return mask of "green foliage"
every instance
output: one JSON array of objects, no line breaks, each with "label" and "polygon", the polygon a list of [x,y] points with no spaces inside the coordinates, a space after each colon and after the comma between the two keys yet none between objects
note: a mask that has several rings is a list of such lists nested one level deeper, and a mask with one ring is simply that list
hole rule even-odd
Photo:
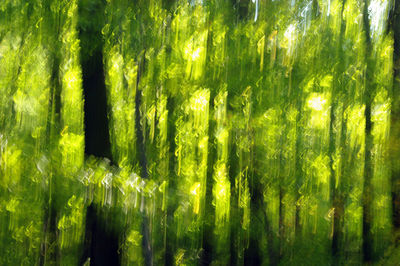
[{"label": "green foliage", "polygon": [[[87,254],[91,244],[90,211],[116,239],[119,262],[124,265],[194,265],[201,264],[224,265],[305,265],[396,263],[399,251],[393,245],[393,208],[400,208],[394,199],[399,198],[392,186],[392,172],[398,168],[390,145],[398,142],[392,133],[399,94],[391,88],[396,80],[394,68],[394,50],[396,46],[390,15],[394,4],[391,0],[238,1],[218,0],[137,0],[86,0],[10,1],[0,2],[0,265],[76,265],[95,261],[96,254]],[[102,59],[107,101],[107,113],[111,158],[97,158],[85,153],[84,73],[91,73],[90,63],[97,55]]]}]

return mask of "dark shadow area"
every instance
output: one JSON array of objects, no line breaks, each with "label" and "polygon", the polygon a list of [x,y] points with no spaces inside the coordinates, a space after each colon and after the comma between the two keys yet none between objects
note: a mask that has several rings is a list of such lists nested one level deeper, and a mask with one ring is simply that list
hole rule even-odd
[{"label": "dark shadow area", "polygon": [[139,65],[136,84],[139,89],[135,96],[135,122],[136,140],[137,148],[136,153],[137,151],[136,157],[138,160],[140,166],[142,178],[148,178],[146,151],[143,135],[143,131],[141,125],[141,113],[140,111],[142,92],[139,87],[139,84],[141,76],[145,71],[146,62],[145,57],[145,50],[142,58],[138,59]]},{"label": "dark shadow area", "polygon": [[240,1],[236,0],[233,0],[233,5],[236,10],[237,8],[237,12],[238,16],[237,19],[240,20],[244,19],[247,17],[249,10],[248,11],[249,5],[249,0],[244,0]]},{"label": "dark shadow area", "polygon": [[[140,89],[139,89],[135,97],[135,111],[136,115],[135,118],[135,122],[136,128],[135,128],[137,139],[137,156],[139,163],[141,171],[141,176],[145,179],[149,178],[149,175],[147,165],[146,150],[144,141],[143,136],[143,130],[140,123],[141,119],[139,107],[141,106],[141,97],[142,93]],[[147,216],[143,214],[142,227],[142,231],[143,237],[142,239],[143,253],[145,261],[145,265],[153,265],[152,256],[152,249],[150,237],[149,220]],[[144,53],[142,58],[139,61],[139,67],[138,71],[136,84],[138,89],[141,76],[145,71],[146,62]]]},{"label": "dark shadow area", "polygon": [[105,1],[93,1],[81,0],[79,7],[79,36],[81,47],[80,59],[81,57],[84,98],[85,102],[84,107],[85,139],[85,154],[100,157],[105,157],[111,160],[111,153],[107,112],[107,101],[104,70],[103,65],[103,38],[101,30],[104,25],[104,17]]},{"label": "dark shadow area", "polygon": [[85,116],[85,154],[101,157],[111,158],[108,121],[107,114],[107,103],[105,81],[103,66],[102,51],[96,51],[88,60],[82,64],[84,94],[85,102],[84,108]]},{"label": "dark shadow area", "polygon": [[391,114],[391,127],[390,132],[391,136],[390,145],[390,153],[392,164],[392,196],[393,218],[393,224],[396,229],[400,229],[400,167],[398,163],[400,156],[400,145],[397,140],[400,138],[400,71],[400,0],[394,0],[395,5],[389,17],[389,30],[392,30],[394,34],[394,44],[393,65],[394,69],[393,96],[393,100]]},{"label": "dark shadow area", "polygon": [[109,228],[112,226],[107,226],[105,219],[101,217],[96,209],[92,204],[87,208],[86,223],[86,231],[85,238],[84,253],[80,264],[82,265],[90,259],[90,265],[97,266],[105,266],[120,265],[120,259],[118,255],[118,234]]},{"label": "dark shadow area", "polygon": [[371,228],[371,178],[372,174],[371,157],[372,144],[371,141],[371,126],[372,128],[371,119],[371,107],[369,103],[365,108],[366,126],[366,134],[365,155],[364,178],[363,206],[363,256],[364,262],[370,262],[373,258],[372,236],[370,232]]},{"label": "dark shadow area", "polygon": [[[103,37],[101,31],[104,21],[104,13],[105,1],[91,1],[81,0],[79,7],[79,37],[81,41],[81,57],[84,99],[85,148],[85,156],[91,155],[112,160],[109,133],[107,97],[103,64]],[[84,247],[80,264],[82,265],[90,260],[90,265],[120,265],[120,260],[118,252],[118,233],[112,230],[110,225],[107,226],[107,221],[92,204],[87,209]]]}]

